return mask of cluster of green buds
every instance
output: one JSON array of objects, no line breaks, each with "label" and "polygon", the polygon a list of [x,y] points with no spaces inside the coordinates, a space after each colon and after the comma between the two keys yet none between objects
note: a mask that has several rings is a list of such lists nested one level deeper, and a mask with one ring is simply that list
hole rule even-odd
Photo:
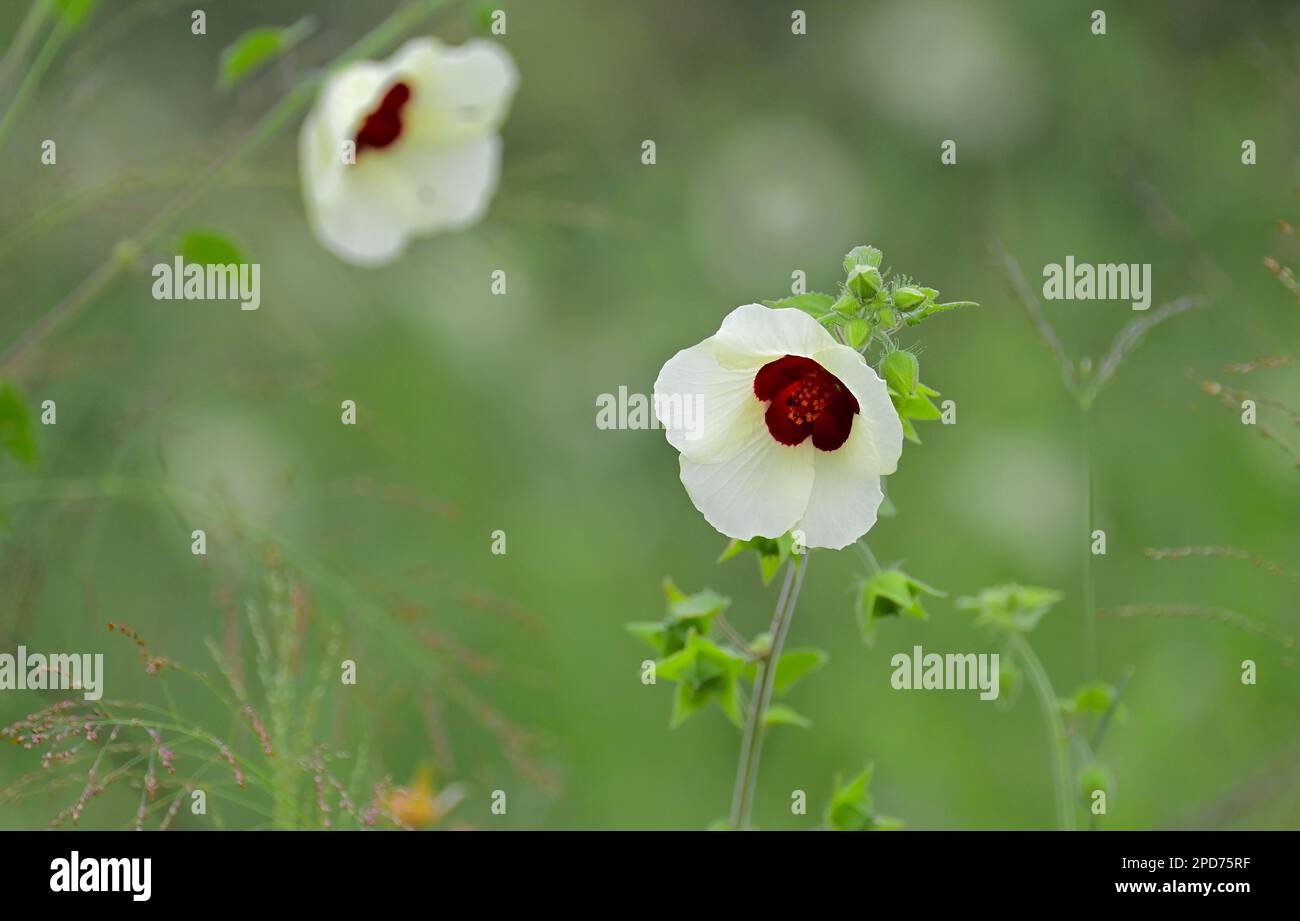
[{"label": "cluster of green buds", "polygon": [[[881,272],[882,252],[875,247],[864,245],[853,248],[844,259],[845,280],[839,297],[831,307],[838,314],[849,318],[851,328],[854,320],[861,320],[869,331],[862,344],[849,343],[860,349],[871,342],[872,334],[887,337],[904,326],[916,326],[932,313],[967,305],[964,301],[941,305],[936,302],[938,290],[914,284],[908,277]],[[853,330],[861,337],[861,325]]]},{"label": "cluster of green buds", "polygon": [[940,393],[920,382],[919,363],[915,354],[899,348],[894,338],[900,330],[916,326],[937,313],[978,305],[969,301],[938,302],[939,290],[915,283],[910,277],[882,268],[882,251],[870,245],[859,245],[848,251],[843,262],[845,277],[836,296],[814,292],[799,294],[766,303],[771,308],[797,308],[814,317],[840,341],[867,356],[877,348],[875,366],[889,387],[891,399],[902,420],[905,436],[913,442],[920,443],[914,421],[941,419],[941,411],[930,401]]},{"label": "cluster of green buds", "polygon": [[890,349],[893,334],[906,327],[914,327],[937,313],[975,305],[968,301],[939,303],[939,290],[919,285],[907,276],[881,268],[883,256],[881,250],[869,245],[859,245],[848,252],[843,261],[845,277],[836,296],[814,292],[799,294],[766,303],[775,308],[792,307],[803,310],[825,325],[842,341],[865,354],[875,342]]}]

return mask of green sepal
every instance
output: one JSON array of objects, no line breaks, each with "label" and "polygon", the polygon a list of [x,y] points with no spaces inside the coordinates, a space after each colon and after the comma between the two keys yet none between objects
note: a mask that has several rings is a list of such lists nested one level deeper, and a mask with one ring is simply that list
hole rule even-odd
[{"label": "green sepal", "polygon": [[739,689],[739,679],[745,664],[743,657],[692,631],[682,649],[656,663],[656,675],[678,683],[670,725],[675,728],[711,701],[716,701],[728,718],[739,727],[742,723]]},{"label": "green sepal", "polygon": [[862,772],[845,782],[837,775],[834,782],[832,796],[826,811],[824,821],[827,828],[836,831],[871,831],[898,830],[903,827],[902,821],[891,817],[875,815],[873,809],[873,800],[869,788],[874,766],[869,764]]},{"label": "green sepal", "polygon": [[693,631],[702,635],[708,635],[714,619],[730,606],[730,599],[708,589],[689,595],[683,592],[669,579],[665,579],[663,587],[668,603],[668,614],[662,622],[640,622],[630,623],[625,626],[632,634],[655,650],[661,656],[671,655],[684,647],[689,634]]},{"label": "green sepal", "polygon": [[977,612],[976,625],[989,627],[1004,632],[1028,633],[1034,629],[1044,614],[1064,597],[1061,592],[1045,588],[1012,584],[982,589],[978,595],[959,599],[956,604],[960,608]]},{"label": "green sepal", "polygon": [[731,540],[716,561],[720,563],[739,555],[744,550],[752,550],[757,554],[763,583],[769,584],[782,565],[789,559],[794,545],[793,537],[788,533],[777,538],[756,537],[745,541]]},{"label": "green sepal", "polygon": [[882,618],[906,614],[921,619],[929,617],[922,604],[923,595],[945,597],[945,593],[917,580],[899,569],[881,570],[860,584],[857,598],[856,613],[863,640],[869,644],[874,641],[875,623]]},{"label": "green sepal", "polygon": [[872,327],[865,319],[859,318],[853,318],[848,325],[848,333],[849,345],[855,349],[860,349],[870,338],[872,334]]}]

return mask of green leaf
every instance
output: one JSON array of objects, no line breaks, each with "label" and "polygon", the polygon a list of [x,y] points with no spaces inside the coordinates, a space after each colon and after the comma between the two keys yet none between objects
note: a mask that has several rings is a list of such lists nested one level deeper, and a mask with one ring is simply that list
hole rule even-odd
[{"label": "green leaf", "polygon": [[244,263],[240,248],[228,237],[219,232],[205,229],[193,229],[181,236],[176,244],[176,251],[188,263],[224,265]]},{"label": "green leaf", "polygon": [[1046,588],[1008,584],[983,589],[978,595],[957,600],[958,608],[977,611],[976,625],[983,626],[1006,632],[1028,633],[1034,629],[1044,614],[1064,597],[1060,592]]},{"label": "green leaf", "polygon": [[868,245],[861,245],[855,247],[846,254],[843,263],[843,267],[846,275],[859,265],[879,268],[882,260],[882,254],[880,250]]},{"label": "green leaf", "polygon": [[793,725],[802,728],[810,728],[812,724],[810,720],[784,704],[774,704],[769,706],[765,713],[764,720],[765,726],[778,725]]},{"label": "green leaf", "polygon": [[789,308],[795,308],[805,312],[816,318],[820,318],[830,313],[835,299],[829,295],[813,292],[809,292],[772,301],[763,301],[765,305],[774,309]]},{"label": "green leaf", "polygon": [[918,393],[910,397],[903,399],[896,407],[901,415],[910,419],[923,420],[930,420],[942,418],[939,410],[927,396]]},{"label": "green leaf", "polygon": [[222,51],[219,63],[218,87],[224,92],[229,90],[257,70],[294,47],[313,31],[314,24],[308,16],[287,27],[256,27],[245,32]]},{"label": "green leaf", "polygon": [[8,383],[0,384],[0,454],[7,452],[18,462],[29,467],[34,466],[37,458],[37,450],[31,422],[31,418],[26,405],[19,393]]},{"label": "green leaf", "polygon": [[786,693],[801,679],[823,667],[829,659],[828,654],[817,648],[798,648],[784,651],[779,659],[773,681],[773,692],[779,695]]},{"label": "green leaf", "polygon": [[886,569],[875,574],[861,584],[858,595],[856,613],[863,640],[869,644],[874,641],[875,623],[880,619],[905,613],[923,620],[928,616],[920,600],[925,595],[944,597],[945,593],[920,582],[899,569]]},{"label": "green leaf", "polygon": [[[789,691],[799,680],[824,666],[830,657],[823,651],[813,647],[794,649],[787,649],[782,654],[773,677],[773,690],[775,694],[782,695]],[[770,635],[765,633],[759,635],[750,645],[753,650],[761,654],[766,652],[770,645]],[[759,661],[752,661],[747,663],[742,675],[745,680],[757,681]]]},{"label": "green leaf", "polygon": [[979,306],[977,302],[967,301],[956,301],[942,304],[930,304],[920,311],[920,315],[924,318],[934,314],[951,310],[973,307]]}]

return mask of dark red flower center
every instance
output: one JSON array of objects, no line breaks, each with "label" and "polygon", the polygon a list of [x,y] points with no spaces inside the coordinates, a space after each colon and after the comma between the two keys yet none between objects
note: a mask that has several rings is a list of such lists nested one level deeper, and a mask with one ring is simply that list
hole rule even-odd
[{"label": "dark red flower center", "polygon": [[412,95],[407,83],[399,82],[387,90],[377,108],[366,116],[362,125],[355,138],[356,153],[360,154],[364,149],[371,148],[382,149],[392,144],[400,135],[403,129],[401,111]]},{"label": "dark red flower center", "polygon": [[765,413],[766,424],[773,439],[784,445],[798,445],[811,436],[815,447],[824,451],[834,451],[843,445],[851,432],[854,417],[860,410],[857,400],[840,380],[811,359],[797,356],[786,355],[763,366],[755,376],[753,387],[757,400],[770,402]]}]

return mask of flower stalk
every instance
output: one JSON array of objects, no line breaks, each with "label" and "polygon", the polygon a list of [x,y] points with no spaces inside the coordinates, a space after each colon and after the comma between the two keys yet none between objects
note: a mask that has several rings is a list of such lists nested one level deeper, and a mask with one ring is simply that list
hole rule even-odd
[{"label": "flower stalk", "polygon": [[1051,745],[1054,795],[1059,830],[1074,831],[1074,810],[1070,797],[1070,787],[1069,764],[1066,734],[1060,713],[1059,704],[1047,673],[1029,643],[1020,633],[1013,632],[1008,635],[1011,646],[1024,663],[1042,710]]},{"label": "flower stalk", "polygon": [[766,712],[771,700],[776,670],[808,565],[809,552],[805,551],[802,555],[791,557],[769,632],[772,639],[770,647],[760,662],[739,757],[730,823],[732,829],[743,830],[749,828],[765,729]]}]

